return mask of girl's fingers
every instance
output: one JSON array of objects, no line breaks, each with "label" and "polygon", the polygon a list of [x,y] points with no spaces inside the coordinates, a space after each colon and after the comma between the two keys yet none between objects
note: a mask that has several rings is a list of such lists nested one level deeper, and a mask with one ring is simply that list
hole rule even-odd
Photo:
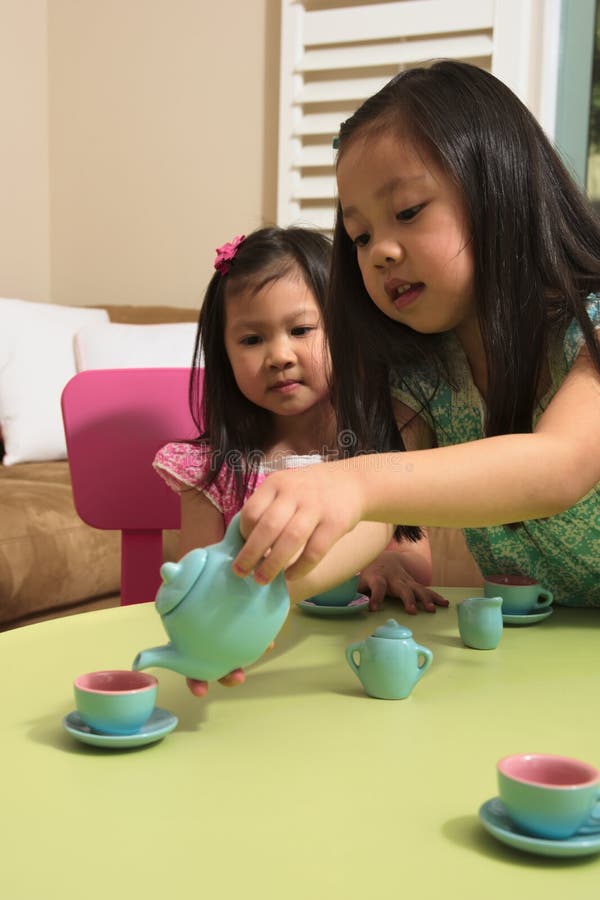
[{"label": "girl's fingers", "polygon": [[[283,531],[288,544],[293,537],[290,533],[290,522],[295,510],[287,503],[283,501],[273,503],[252,528],[250,519],[246,520],[247,538],[245,543],[233,562],[234,571],[243,577],[260,568],[262,576],[268,573],[272,575],[263,580],[268,581],[287,563],[293,554],[293,550],[286,557],[278,540]],[[271,557],[276,548],[278,550],[273,561]],[[249,508],[253,498],[245,505]],[[265,558],[268,554],[269,565]],[[242,510],[242,516],[246,508],[245,506]]]},{"label": "girl's fingers", "polygon": [[369,606],[369,611],[376,611],[380,609],[383,603],[386,593],[387,584],[386,579],[380,576],[373,576],[365,580],[364,587],[370,591]]},{"label": "girl's fingers", "polygon": [[[339,538],[345,533],[345,529],[326,522],[321,522],[313,526],[310,534],[304,543],[302,552],[295,562],[286,570],[286,577],[291,581],[306,576],[323,558]],[[287,560],[293,559],[296,550],[286,546]],[[266,561],[268,565],[271,561],[271,555]]]},{"label": "girl's fingers", "polygon": [[449,601],[441,595],[434,591],[429,588],[426,588],[427,595],[433,602],[436,606],[447,607],[449,606]]},{"label": "girl's fingers", "polygon": [[[271,582],[281,571],[286,571],[286,577],[292,580],[296,577],[300,577],[312,569],[313,565],[306,565],[305,553],[306,547],[306,539],[303,533],[309,529],[301,529],[290,523],[283,534],[274,542],[267,557],[263,559],[254,572],[256,581],[263,585]],[[295,575],[295,570],[300,573]]]},{"label": "girl's fingers", "polygon": [[[256,554],[254,538],[263,555],[254,565],[254,578],[260,584],[268,584],[281,572],[285,570],[290,579],[301,577],[309,572],[323,556],[320,550],[319,527],[315,528],[318,517],[312,509],[296,509],[290,513],[289,506],[282,503],[269,509],[252,533],[234,564],[238,563],[244,552]],[[268,544],[268,553],[262,548]]]},{"label": "girl's fingers", "polygon": [[234,687],[242,684],[246,681],[246,676],[244,670],[240,668],[234,670],[219,680],[222,685],[228,687]]},{"label": "girl's fingers", "polygon": [[431,613],[436,613],[436,608],[435,603],[426,595],[419,598],[422,606],[425,611]]},{"label": "girl's fingers", "polygon": [[396,597],[401,601],[404,608],[407,613],[413,615],[417,614],[419,604],[427,613],[436,613],[436,606],[447,607],[449,604],[447,600],[437,593],[428,588],[414,582],[409,585],[404,584],[396,585],[393,591],[388,591],[391,595]]},{"label": "girl's fingers", "polygon": [[413,590],[405,586],[395,594],[401,601],[405,611],[410,615],[417,615],[417,606],[414,589]]},{"label": "girl's fingers", "polygon": [[[233,687],[245,683],[246,676],[243,669],[236,669],[231,672],[219,680],[221,684],[228,687]],[[208,691],[208,682],[190,678],[186,678],[186,683],[191,693],[197,697],[204,697]]]},{"label": "girl's fingers", "polygon": [[208,690],[208,684],[206,681],[202,681],[189,678],[187,678],[186,683],[190,691],[193,695],[197,697],[201,697],[205,696]]},{"label": "girl's fingers", "polygon": [[307,575],[346,531],[360,520],[360,510],[349,509],[343,499],[348,491],[336,483],[332,486],[332,480],[327,473],[335,464],[329,463],[297,470],[271,474],[242,507],[240,526],[246,541],[233,562],[233,570],[243,578],[253,572],[256,581],[262,584],[269,583],[284,569],[291,580]]}]

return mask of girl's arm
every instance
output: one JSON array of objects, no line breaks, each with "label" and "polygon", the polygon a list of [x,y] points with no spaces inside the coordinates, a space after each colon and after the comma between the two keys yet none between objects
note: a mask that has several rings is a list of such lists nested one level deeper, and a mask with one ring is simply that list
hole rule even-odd
[{"label": "girl's arm", "polygon": [[[384,552],[362,571],[359,590],[370,590],[370,610],[378,610],[386,596],[394,597],[400,599],[407,613],[417,614],[417,604],[421,605],[425,611],[432,613],[436,611],[436,606],[448,606],[448,601],[430,588],[432,573],[431,551],[427,533],[417,542],[392,540]],[[397,424],[401,431],[406,449],[414,449],[433,446],[433,437],[427,425],[411,411],[405,408],[401,412],[397,412]]]},{"label": "girl's arm", "polygon": [[[454,446],[366,456],[317,465],[307,469],[275,473],[254,493],[242,511],[242,527],[248,538],[236,561],[236,570],[243,575],[255,569],[256,580],[269,581],[301,551],[288,573],[290,580],[304,576],[324,555],[334,542],[361,519],[454,527],[481,527],[552,516],[572,506],[600,481],[600,377],[584,349],[532,433],[497,436]],[[272,548],[268,558],[260,563],[267,548]]]},{"label": "girl's arm", "polygon": [[208,499],[205,494],[197,490],[183,490],[180,495],[181,509],[181,528],[179,550],[180,557],[195,548],[207,546],[218,542],[223,538],[225,530],[223,514]]},{"label": "girl's arm", "polygon": [[[371,591],[371,609],[378,609],[386,594],[398,597],[409,613],[416,613],[417,601],[428,611],[435,611],[435,605],[446,605],[446,601],[437,594],[415,583],[429,584],[431,576],[431,557],[427,539],[415,543],[390,541],[385,551],[378,556],[381,549],[389,539],[390,527],[382,523],[359,523],[355,532],[344,537],[339,548],[331,551],[321,565],[312,571],[309,577],[287,583],[293,602],[321,592],[355,574],[357,565],[361,570],[361,589]],[[201,492],[189,490],[181,494],[181,522],[180,556],[197,547],[203,547],[221,541],[225,531],[222,513]],[[228,678],[225,683],[239,683]]]},{"label": "girl's arm", "polygon": [[323,592],[349,578],[365,568],[382,552],[390,541],[393,528],[388,523],[373,522],[359,522],[350,532],[344,535],[332,546],[324,557],[303,577],[286,581],[292,602],[297,602]]}]

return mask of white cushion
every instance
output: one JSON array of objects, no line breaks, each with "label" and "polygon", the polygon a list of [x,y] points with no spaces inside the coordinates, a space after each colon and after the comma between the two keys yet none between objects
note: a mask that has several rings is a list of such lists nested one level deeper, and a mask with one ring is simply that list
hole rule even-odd
[{"label": "white cushion", "polygon": [[65,384],[76,372],[73,344],[74,336],[82,327],[101,324],[109,319],[106,310],[66,306],[0,298],[0,420],[5,448],[4,465],[22,462],[53,460],[67,458],[60,404],[60,397]]},{"label": "white cushion", "polygon": [[164,367],[188,367],[192,365],[196,328],[194,323],[177,323],[133,325],[107,322],[98,326],[89,326],[80,330],[75,337],[75,355],[77,370],[90,369]]}]

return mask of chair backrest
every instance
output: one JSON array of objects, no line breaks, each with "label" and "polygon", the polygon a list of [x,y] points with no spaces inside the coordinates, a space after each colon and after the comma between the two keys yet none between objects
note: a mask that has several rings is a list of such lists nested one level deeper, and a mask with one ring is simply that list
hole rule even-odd
[{"label": "chair backrest", "polygon": [[189,368],[133,369],[82,370],[69,381],[62,394],[62,411],[75,507],[81,518],[95,528],[121,530],[122,536],[121,603],[128,604],[154,600],[160,581],[159,571],[162,560],[162,530],[180,527],[180,506],[178,497],[153,470],[152,461],[158,449],[170,441],[190,438],[198,434],[189,410],[188,399]]}]

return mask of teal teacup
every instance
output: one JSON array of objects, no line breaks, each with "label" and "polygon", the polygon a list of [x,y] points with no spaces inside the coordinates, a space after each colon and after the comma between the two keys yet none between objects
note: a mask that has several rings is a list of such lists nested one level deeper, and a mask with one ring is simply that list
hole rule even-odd
[{"label": "teal teacup", "polygon": [[518,828],[528,835],[555,840],[567,839],[577,833],[600,833],[600,772],[589,764],[571,758],[546,754],[519,754],[502,758],[497,765],[497,773],[500,798],[508,815]]},{"label": "teal teacup", "polygon": [[80,675],[74,682],[74,691],[77,710],[82,721],[96,732],[122,735],[135,733],[148,721],[155,707],[159,682],[155,677],[143,672],[124,670],[105,670]]},{"label": "teal teacup", "polygon": [[322,606],[346,606],[356,597],[359,580],[358,574],[326,591],[309,598],[315,605]]},{"label": "teal teacup", "polygon": [[484,582],[484,593],[486,597],[502,596],[502,613],[509,615],[525,615],[548,608],[553,603],[553,594],[534,579],[521,575],[486,575]]}]

